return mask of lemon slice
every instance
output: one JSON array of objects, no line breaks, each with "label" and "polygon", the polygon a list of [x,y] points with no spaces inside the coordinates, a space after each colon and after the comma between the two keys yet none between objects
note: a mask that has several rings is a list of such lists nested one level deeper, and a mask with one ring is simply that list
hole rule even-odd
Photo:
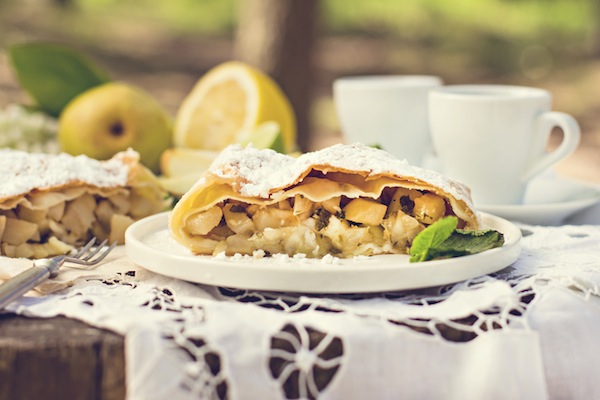
[{"label": "lemon slice", "polygon": [[276,83],[264,73],[241,62],[231,61],[222,64],[212,69],[199,80],[183,102],[177,113],[174,130],[174,141],[176,146],[218,151],[233,143],[239,143],[261,124],[271,120],[280,126],[284,152],[292,152],[296,147],[296,129],[295,116],[289,101]]},{"label": "lemon slice", "polygon": [[194,173],[198,175],[207,170],[220,152],[185,148],[169,148],[162,153],[160,161],[160,167],[162,175],[166,177],[174,177],[188,175]]},{"label": "lemon slice", "polygon": [[220,152],[185,148],[169,148],[162,153],[160,162],[160,166],[162,175],[158,180],[160,185],[167,191],[178,196],[182,195],[190,189],[210,166]]},{"label": "lemon slice", "polygon": [[176,196],[181,196],[187,192],[198,180],[202,176],[202,172],[194,172],[187,174],[178,176],[168,177],[159,177],[158,181],[162,188],[168,192]]},{"label": "lemon slice", "polygon": [[268,121],[258,126],[239,142],[243,145],[247,145],[251,143],[254,147],[261,149],[272,149],[281,153],[285,153],[285,147],[281,130],[279,124],[273,121]]}]

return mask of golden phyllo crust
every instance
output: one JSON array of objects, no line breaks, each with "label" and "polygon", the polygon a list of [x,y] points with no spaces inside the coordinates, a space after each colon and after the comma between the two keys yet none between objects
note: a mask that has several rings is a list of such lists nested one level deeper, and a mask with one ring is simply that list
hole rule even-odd
[{"label": "golden phyllo crust", "polygon": [[473,206],[469,188],[436,172],[414,167],[384,151],[359,144],[345,145],[340,144],[295,158],[272,151],[234,145],[224,150],[208,171],[179,202],[170,216],[170,231],[176,240],[198,254],[254,254],[257,250],[264,254],[284,253],[291,256],[301,253],[312,258],[319,258],[329,254],[344,258],[365,255],[406,253],[416,235],[427,226],[445,216],[452,215],[459,217],[459,227],[466,229],[479,229],[480,219]]},{"label": "golden phyllo crust", "polygon": [[155,176],[139,163],[139,154],[132,150],[119,153],[108,161],[99,161],[83,156],[36,154],[8,149],[0,149],[0,247],[0,255],[12,257],[41,258],[64,254],[94,237],[100,240],[108,239],[112,242],[123,243],[125,229],[135,220],[168,209],[167,194],[159,186]]}]

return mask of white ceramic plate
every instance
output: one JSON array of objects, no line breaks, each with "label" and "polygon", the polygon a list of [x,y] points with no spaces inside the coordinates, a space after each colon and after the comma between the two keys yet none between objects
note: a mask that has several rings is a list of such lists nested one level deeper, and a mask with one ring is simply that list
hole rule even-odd
[{"label": "white ceramic plate", "polygon": [[523,205],[478,205],[477,209],[511,220],[534,225],[558,225],[563,223],[571,216],[599,202],[600,198],[600,189],[584,183],[552,175],[548,175],[533,180],[528,186]]},{"label": "white ceramic plate", "polygon": [[503,247],[489,250],[478,254],[450,259],[420,263],[409,263],[408,255],[386,255],[348,259],[328,258],[321,260],[280,256],[259,259],[248,256],[228,257],[197,256],[171,239],[167,227],[168,213],[162,213],[136,222],[126,230],[126,250],[132,261],[148,270],[164,275],[192,282],[225,287],[274,291],[314,293],[359,293],[389,291],[429,287],[452,283],[478,276],[495,272],[513,263],[518,259],[521,249],[521,232],[515,225],[503,219],[487,214],[483,214],[484,227],[496,229],[505,235],[505,243]]}]

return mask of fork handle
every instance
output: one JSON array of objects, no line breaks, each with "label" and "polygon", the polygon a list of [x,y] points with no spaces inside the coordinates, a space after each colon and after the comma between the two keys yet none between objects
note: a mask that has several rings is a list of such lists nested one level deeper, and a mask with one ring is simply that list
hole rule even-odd
[{"label": "fork handle", "polygon": [[25,293],[43,282],[48,278],[55,273],[52,265],[34,265],[34,266],[24,271],[0,285],[0,310],[1,310],[10,303],[18,298]]}]

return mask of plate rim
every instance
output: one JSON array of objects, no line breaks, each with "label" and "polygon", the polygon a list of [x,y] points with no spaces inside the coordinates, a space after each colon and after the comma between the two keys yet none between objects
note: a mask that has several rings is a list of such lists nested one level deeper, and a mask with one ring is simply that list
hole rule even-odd
[{"label": "plate rim", "polygon": [[[288,258],[289,262],[280,262],[276,259],[262,259],[226,257],[200,256],[189,254],[173,254],[151,247],[142,240],[150,235],[168,229],[167,223],[170,210],[138,220],[128,228],[125,234],[125,246],[127,254],[131,261],[143,268],[162,275],[200,284],[254,290],[307,293],[368,293],[416,289],[453,283],[498,271],[512,264],[520,257],[522,236],[520,229],[509,220],[484,212],[479,212],[486,226],[493,225],[503,227],[508,238],[504,246],[473,255],[421,263],[408,263],[407,255],[382,255],[345,259],[334,259],[338,262],[327,263],[321,260]],[[430,279],[418,279],[411,284],[405,281],[395,282],[391,279],[375,279],[380,275],[388,274],[390,278],[411,277],[425,275],[424,268],[433,273]],[[355,283],[348,277],[353,274],[360,274],[354,281],[366,280],[367,284]],[[311,285],[301,279],[317,278],[316,285]],[[260,279],[259,274],[269,274],[264,281]],[[159,263],[172,262],[169,267]],[[471,265],[481,265],[478,270]],[[478,261],[488,261],[487,265]],[[233,272],[231,278],[226,275]],[[258,274],[255,278],[250,273]]]}]

